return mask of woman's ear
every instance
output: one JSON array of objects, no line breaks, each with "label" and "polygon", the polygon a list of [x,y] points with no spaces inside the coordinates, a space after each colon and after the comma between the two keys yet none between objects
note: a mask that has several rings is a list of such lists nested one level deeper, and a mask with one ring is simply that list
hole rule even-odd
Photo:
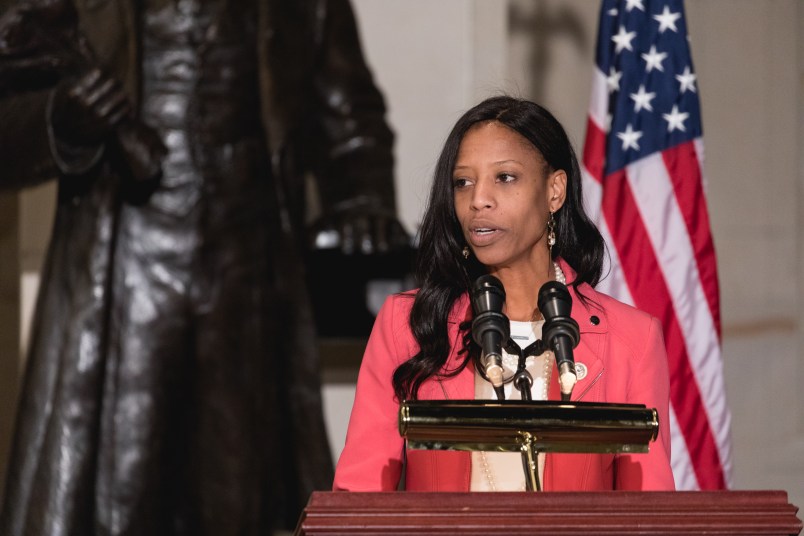
[{"label": "woman's ear", "polygon": [[565,170],[558,170],[553,172],[548,176],[547,183],[548,204],[550,212],[557,212],[563,205],[566,199],[567,176]]}]

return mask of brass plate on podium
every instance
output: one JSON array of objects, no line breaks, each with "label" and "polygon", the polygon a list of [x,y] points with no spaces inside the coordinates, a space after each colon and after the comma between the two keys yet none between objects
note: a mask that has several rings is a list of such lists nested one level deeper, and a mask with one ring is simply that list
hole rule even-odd
[{"label": "brass plate on podium", "polygon": [[523,438],[527,437],[533,448],[540,452],[602,453],[648,453],[648,444],[657,438],[659,425],[656,410],[637,404],[586,403],[582,402],[562,403],[547,401],[505,401],[461,400],[455,401],[406,401],[401,404],[399,415],[399,433],[408,441],[408,448],[417,449],[521,452],[523,445]]}]

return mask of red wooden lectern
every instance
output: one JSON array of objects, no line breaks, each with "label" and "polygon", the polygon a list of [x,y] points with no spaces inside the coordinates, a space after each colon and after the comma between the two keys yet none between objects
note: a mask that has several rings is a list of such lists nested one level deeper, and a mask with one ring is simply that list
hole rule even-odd
[{"label": "red wooden lectern", "polygon": [[[529,534],[574,535],[604,534],[615,535],[798,535],[803,525],[785,491],[653,492],[530,492],[519,493],[313,492],[297,526],[296,535],[366,535],[407,534],[428,535],[483,534],[496,535]],[[400,408],[399,429],[409,448],[452,450],[488,450],[521,452],[526,479],[534,480],[531,490],[539,489],[535,460],[537,452],[645,453],[659,431],[656,411],[642,405],[503,401],[404,401]]]},{"label": "red wooden lectern", "polygon": [[508,535],[531,534],[572,535],[607,534],[614,535],[798,535],[802,529],[802,522],[796,515],[798,508],[789,503],[785,491],[721,491],[717,492],[600,492],[442,493],[390,492],[366,493],[338,492],[313,492],[296,529],[296,535],[371,535],[406,534],[429,535]]}]

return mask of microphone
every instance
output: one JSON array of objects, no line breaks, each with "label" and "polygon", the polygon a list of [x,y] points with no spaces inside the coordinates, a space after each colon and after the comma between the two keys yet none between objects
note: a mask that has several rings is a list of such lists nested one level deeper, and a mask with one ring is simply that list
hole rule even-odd
[{"label": "microphone", "polygon": [[538,307],[544,318],[545,322],[542,331],[542,337],[547,347],[554,353],[559,374],[559,380],[562,401],[569,401],[575,384],[577,380],[574,363],[573,350],[579,343],[580,335],[578,323],[570,315],[572,299],[565,285],[555,281],[549,281],[540,288],[538,295]]},{"label": "microphone", "polygon": [[483,368],[486,377],[493,386],[499,400],[504,400],[503,382],[502,349],[503,345],[508,339],[510,332],[510,326],[508,318],[501,312],[505,298],[504,288],[499,279],[491,275],[483,275],[476,280],[472,289],[471,300],[474,316],[472,323],[472,336],[474,340],[482,349],[480,363]]}]

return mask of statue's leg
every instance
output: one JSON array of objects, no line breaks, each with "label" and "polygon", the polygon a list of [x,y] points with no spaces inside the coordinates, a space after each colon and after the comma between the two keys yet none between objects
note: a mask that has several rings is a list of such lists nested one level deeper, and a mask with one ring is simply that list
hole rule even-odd
[{"label": "statue's leg", "polygon": [[193,410],[189,438],[193,499],[201,528],[198,535],[269,535],[269,528],[275,521],[273,509],[263,509],[272,482],[281,478],[279,471],[268,462],[277,458],[274,448],[283,444],[277,420],[284,408],[275,388],[281,380],[281,371],[277,369],[276,342],[283,336],[278,331],[278,309],[271,257],[275,254],[272,239],[276,236],[275,211],[266,207],[269,191],[267,178],[257,171],[265,146],[261,143],[244,142],[230,145],[226,151],[205,153],[213,161],[204,174],[209,196],[203,199],[203,243],[197,254],[196,276],[193,282],[194,339],[195,357],[193,372]]},{"label": "statue's leg", "polygon": [[107,278],[113,216],[108,182],[99,182],[87,196],[66,201],[60,199],[47,264],[43,272],[22,392],[20,398],[0,524],[0,533],[7,536],[93,533],[95,476],[97,463],[104,376],[107,359],[104,334],[106,314]]},{"label": "statue's leg", "polygon": [[189,296],[192,253],[196,244],[192,232],[185,229],[181,218],[169,217],[150,206],[140,207],[125,206],[122,210],[115,259],[113,294],[109,325],[108,356],[105,375],[96,486],[96,519],[105,534],[186,534],[187,453],[188,417],[193,410],[189,403],[193,390],[193,342],[191,334]]},{"label": "statue's leg", "polygon": [[275,330],[276,323],[269,310],[271,290],[266,287],[267,274],[261,271],[259,262],[243,258],[235,260],[226,255],[221,255],[233,262],[217,271],[214,296],[198,317],[195,332],[197,353],[194,374],[193,410],[190,442],[193,446],[191,455],[193,488],[203,528],[199,534],[214,535],[267,534],[264,524],[270,524],[271,512],[261,512],[263,494],[269,478],[279,478],[278,474],[269,475],[267,460],[274,458],[273,446],[281,444],[282,438],[275,419],[282,406],[276,395],[275,384],[279,371],[271,369],[273,362],[272,344],[278,336]]}]

